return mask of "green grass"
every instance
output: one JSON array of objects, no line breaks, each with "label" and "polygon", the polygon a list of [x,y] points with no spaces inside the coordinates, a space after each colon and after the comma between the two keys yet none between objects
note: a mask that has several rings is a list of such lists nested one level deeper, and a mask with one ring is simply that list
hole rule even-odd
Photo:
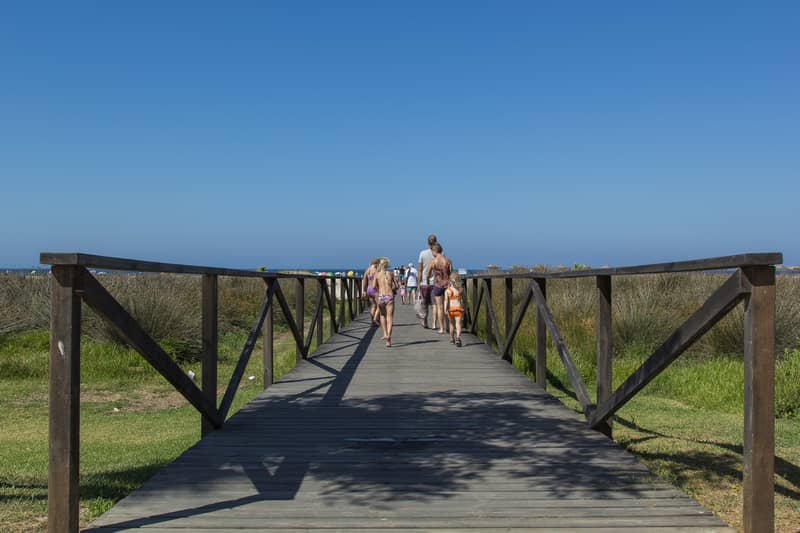
[{"label": "green grass", "polygon": [[[117,344],[84,338],[82,342],[81,365],[81,521],[83,526],[102,513],[197,441],[200,436],[200,415],[159,375],[136,352]],[[46,526],[48,416],[47,405],[47,367],[49,344],[47,331],[30,331],[0,337],[0,451],[0,531],[40,531]],[[246,336],[244,332],[223,334],[220,338],[219,397],[228,382]],[[232,414],[262,390],[261,343],[254,350],[232,408]],[[285,331],[275,329],[275,372],[276,379],[294,367],[295,358],[293,341]],[[181,363],[184,370],[192,369],[201,377],[199,363]]]}]

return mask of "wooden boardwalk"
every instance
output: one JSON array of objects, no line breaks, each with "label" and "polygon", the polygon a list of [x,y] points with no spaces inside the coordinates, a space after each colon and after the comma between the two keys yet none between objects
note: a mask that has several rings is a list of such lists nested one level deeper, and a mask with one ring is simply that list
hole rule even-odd
[{"label": "wooden boardwalk", "polygon": [[584,421],[490,351],[481,340],[466,334],[464,348],[452,347],[448,338],[417,326],[410,305],[397,309],[394,348],[384,348],[379,329],[370,328],[364,315],[240,411],[220,430],[212,433],[97,520],[90,531],[105,532],[144,528],[151,532],[233,530],[238,529],[288,531],[462,531],[729,531],[726,525],[680,491],[655,478],[635,458],[586,425]]}]

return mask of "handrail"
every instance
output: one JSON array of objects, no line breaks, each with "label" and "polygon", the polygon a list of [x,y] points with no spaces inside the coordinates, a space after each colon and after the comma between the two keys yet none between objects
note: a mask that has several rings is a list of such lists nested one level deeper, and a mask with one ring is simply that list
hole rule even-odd
[{"label": "handrail", "polygon": [[466,279],[479,278],[510,278],[514,279],[525,278],[543,278],[548,279],[589,277],[600,276],[612,276],[669,273],[732,269],[746,267],[771,266],[781,264],[783,260],[782,253],[773,252],[765,253],[750,253],[692,260],[619,267],[608,267],[591,269],[577,269],[579,270],[511,273],[507,272],[492,272],[473,274],[462,276]]},{"label": "handrail", "polygon": [[[611,419],[615,413],[742,301],[745,307],[744,332],[744,440],[743,512],[745,532],[772,531],[774,522],[774,368],[775,306],[775,265],[782,263],[782,253],[751,253],[695,260],[624,267],[579,270],[563,272],[485,273],[465,275],[465,299],[470,332],[478,333],[478,316],[483,306],[485,321],[485,343],[493,349],[496,342],[500,357],[511,364],[513,343],[528,309],[536,308],[536,352],[535,379],[540,386],[546,387],[547,361],[546,339],[549,332],[589,426],[611,437]],[[612,280],[614,276],[709,271],[724,271],[730,274],[727,280],[646,359],[616,390],[612,390]],[[596,277],[597,403],[593,403],[547,304],[547,279],[581,278]],[[492,281],[504,279],[505,293],[505,332],[502,336],[492,297]],[[513,302],[513,278],[530,280],[515,314]]]},{"label": "handrail", "polygon": [[[81,308],[84,302],[99,315],[193,405],[201,415],[201,432],[203,436],[223,426],[255,346],[259,333],[263,333],[264,389],[271,385],[274,378],[273,313],[276,300],[283,313],[296,346],[295,364],[307,358],[315,333],[318,346],[322,344],[324,309],[328,310],[332,334],[338,332],[342,326],[364,310],[361,276],[329,276],[300,273],[277,273],[155,262],[78,253],[41,253],[40,263],[51,265],[51,312],[48,515],[48,530],[52,532],[79,531],[79,439]],[[128,271],[201,275],[202,311],[202,382],[199,388],[98,280],[88,268]],[[264,298],[220,403],[217,392],[218,340],[218,276],[262,278],[265,283]],[[306,338],[304,305],[306,281],[314,279],[318,285],[319,291]],[[298,283],[293,313],[278,281],[292,279]]]},{"label": "handrail", "polygon": [[42,252],[40,256],[40,264],[67,266],[80,266],[88,268],[97,268],[120,271],[132,271],[139,272],[214,275],[237,277],[278,278],[318,278],[320,275],[312,274],[276,272],[264,272],[252,270],[156,262],[81,253],[64,253]]}]

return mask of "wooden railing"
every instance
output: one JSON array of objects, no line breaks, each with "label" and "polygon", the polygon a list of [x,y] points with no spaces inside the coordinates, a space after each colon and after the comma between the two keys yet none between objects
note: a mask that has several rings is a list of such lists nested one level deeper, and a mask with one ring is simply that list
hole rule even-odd
[{"label": "wooden railing", "polygon": [[[52,532],[79,531],[79,417],[81,302],[85,303],[150,363],[201,415],[201,434],[205,435],[224,424],[255,346],[259,333],[263,331],[264,388],[273,383],[274,365],[273,309],[275,300],[280,306],[296,346],[296,362],[307,358],[315,333],[318,346],[323,342],[323,315],[327,307],[331,332],[338,332],[343,325],[363,310],[360,277],[323,277],[312,275],[271,273],[232,269],[162,263],[80,254],[42,253],[39,263],[52,265],[49,422],[48,530]],[[90,272],[90,268],[127,271],[200,275],[202,289],[202,382],[199,388]],[[221,401],[217,405],[218,321],[218,276],[262,278],[265,284],[263,300]],[[305,334],[305,287],[306,283],[317,283],[319,288],[315,309]],[[294,316],[279,283],[280,279],[291,279],[297,282]],[[337,284],[340,297],[337,309]]]},{"label": "wooden railing", "polygon": [[[774,411],[775,265],[782,263],[781,253],[756,253],[697,260],[616,268],[589,269],[558,272],[489,273],[466,276],[473,286],[468,289],[468,318],[470,331],[476,334],[481,303],[485,304],[485,342],[492,348],[496,343],[500,356],[508,362],[512,362],[512,345],[531,302],[536,309],[536,326],[535,381],[546,388],[546,339],[549,334],[590,427],[611,436],[611,417],[642,389],[742,300],[745,306],[744,335],[744,398],[743,483],[744,531],[772,531],[774,498]],[[709,270],[733,271],[725,282],[646,359],[642,365],[612,392],[612,280],[614,276],[701,271]],[[597,403],[593,402],[566,345],[547,302],[547,279],[594,277],[596,281],[596,393]],[[492,280],[502,280],[504,289],[505,333],[501,334],[492,299]],[[513,305],[513,279],[530,279],[516,314]]]}]

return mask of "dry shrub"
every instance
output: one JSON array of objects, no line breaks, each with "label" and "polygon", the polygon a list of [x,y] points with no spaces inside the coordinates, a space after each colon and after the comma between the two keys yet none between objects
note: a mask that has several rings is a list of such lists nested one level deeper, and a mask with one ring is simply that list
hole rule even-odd
[{"label": "dry shrub", "polygon": [[49,323],[50,295],[49,276],[33,276],[13,274],[0,274],[0,335],[10,333],[28,330],[46,328]]}]

